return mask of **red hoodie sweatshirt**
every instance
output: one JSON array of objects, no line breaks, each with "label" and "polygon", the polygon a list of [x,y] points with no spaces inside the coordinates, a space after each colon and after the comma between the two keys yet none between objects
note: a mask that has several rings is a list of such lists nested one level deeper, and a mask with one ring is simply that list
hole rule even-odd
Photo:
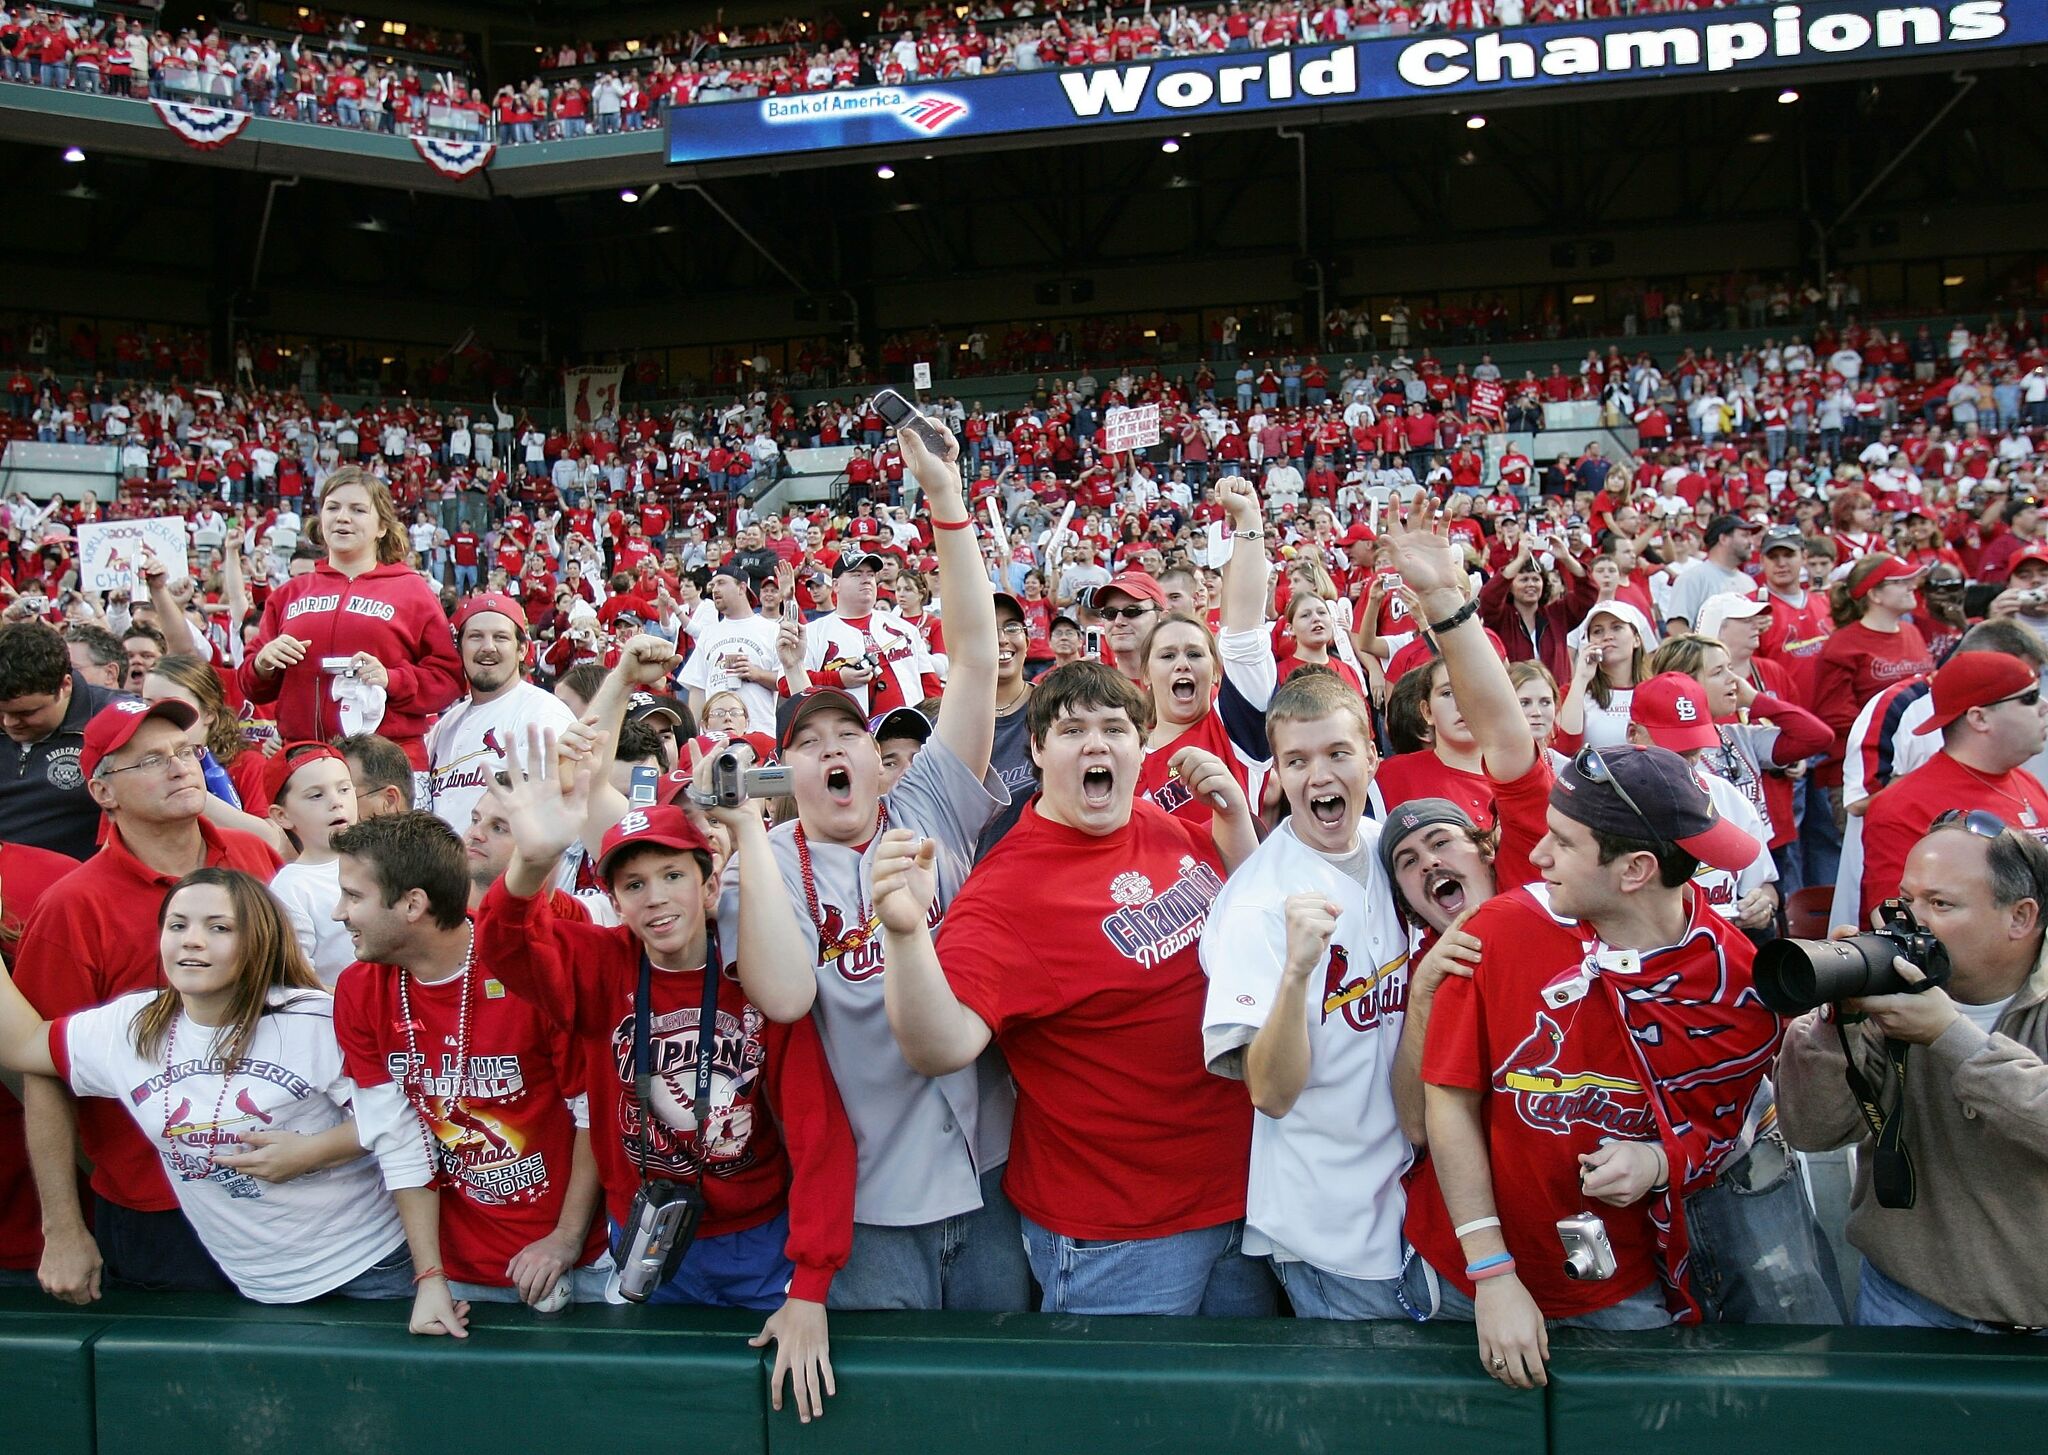
[{"label": "red hoodie sweatshirt", "polygon": [[[258,636],[237,674],[237,683],[250,702],[277,704],[276,717],[284,740],[331,739],[341,733],[339,706],[330,695],[331,677],[320,669],[321,659],[368,652],[382,662],[389,674],[385,715],[377,732],[402,746],[417,770],[428,768],[423,739],[430,717],[453,704],[465,683],[450,624],[433,589],[408,565],[382,564],[352,580],[323,561],[310,572],[273,591],[265,605]],[[261,647],[284,633],[311,643],[302,662],[267,679],[254,669]]]},{"label": "red hoodie sweatshirt", "polygon": [[[718,989],[713,1115],[703,1162],[695,1154],[694,1134],[675,1130],[676,1118],[690,1115],[704,984],[701,970],[653,973],[650,1023],[659,1097],[671,1106],[648,1124],[648,1174],[680,1181],[701,1176],[706,1205],[700,1236],[716,1236],[763,1225],[788,1208],[786,1255],[795,1266],[790,1296],[822,1303],[851,1249],[856,1157],[850,1126],[811,1017],[783,1025],[768,1020],[746,999],[734,965],[726,965]],[[556,917],[544,897],[514,897],[501,879],[488,891],[477,917],[476,956],[515,995],[528,998],[569,1029],[582,1054],[590,1105],[591,1142],[612,1221],[623,1222],[641,1178],[637,1135],[643,1113],[633,1087],[633,1009],[642,947],[631,929],[573,923]]]}]

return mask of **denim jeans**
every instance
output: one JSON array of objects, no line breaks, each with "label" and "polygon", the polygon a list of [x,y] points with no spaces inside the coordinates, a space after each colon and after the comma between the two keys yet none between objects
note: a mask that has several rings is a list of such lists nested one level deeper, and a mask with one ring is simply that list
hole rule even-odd
[{"label": "denim jeans", "polygon": [[[742,1308],[771,1312],[783,1307],[795,1268],[783,1251],[788,1237],[788,1215],[785,1211],[766,1223],[731,1233],[695,1238],[669,1280],[653,1290],[647,1302],[652,1305]],[[616,1223],[610,1225],[612,1247],[618,1246],[620,1231]]]},{"label": "denim jeans", "polygon": [[1043,1313],[1255,1317],[1272,1316],[1277,1305],[1271,1273],[1266,1261],[1242,1253],[1242,1220],[1160,1237],[1123,1240],[1074,1239],[1051,1231],[1020,1215],[1023,1239],[1032,1270],[1043,1291]]},{"label": "denim jeans", "polygon": [[[1552,1326],[1615,1331],[1666,1328],[1672,1321],[1663,1301],[1661,1286],[1655,1281],[1613,1305],[1582,1314],[1546,1320]],[[1403,1293],[1416,1310],[1428,1310],[1430,1318],[1459,1322],[1476,1322],[1476,1302],[1421,1259],[1415,1256],[1403,1276]]]},{"label": "denim jeans", "polygon": [[1841,791],[1817,784],[1810,773],[1798,786],[1804,790],[1804,803],[1800,815],[1800,849],[1804,859],[1804,882],[1809,885],[1834,883],[1838,874],[1842,843],[1842,831],[1835,818],[1835,796]]},{"label": "denim jeans", "polygon": [[332,1292],[334,1296],[370,1300],[387,1300],[410,1299],[415,1294],[414,1272],[410,1251],[405,1241],[401,1240],[393,1250]]},{"label": "denim jeans", "polygon": [[[1866,1260],[1862,1266],[1854,1323],[1860,1327],[1913,1327],[1963,1330],[1981,1333],[2000,1333],[2008,1330],[1957,1314],[1890,1278]],[[2048,1331],[2036,1331],[2037,1338]]]},{"label": "denim jeans", "polygon": [[1401,1299],[1402,1279],[1372,1280],[1354,1278],[1314,1267],[1306,1262],[1273,1260],[1273,1272],[1285,1290],[1297,1318],[1358,1321],[1371,1320],[1407,1320],[1413,1318]]},{"label": "denim jeans", "polygon": [[1031,1309],[1032,1292],[1018,1216],[1002,1190],[1002,1165],[985,1170],[980,1179],[983,1206],[979,1210],[921,1225],[897,1227],[855,1223],[850,1258],[834,1279],[828,1300],[832,1309],[954,1309],[987,1312],[1023,1312]]},{"label": "denim jeans", "polygon": [[1709,1322],[1839,1326],[1843,1321],[1843,1298],[1832,1250],[1818,1228],[1793,1159],[1778,1133],[1765,1133],[1711,1185],[1684,1199],[1690,1236],[1693,1287]]}]

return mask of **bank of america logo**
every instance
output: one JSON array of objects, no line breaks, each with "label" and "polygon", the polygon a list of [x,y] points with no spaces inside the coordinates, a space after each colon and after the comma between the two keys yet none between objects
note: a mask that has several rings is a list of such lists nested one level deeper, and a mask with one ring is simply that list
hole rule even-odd
[{"label": "bank of america logo", "polygon": [[924,97],[898,113],[900,118],[912,128],[928,134],[935,134],[966,115],[969,109],[966,104],[949,97],[935,95]]}]

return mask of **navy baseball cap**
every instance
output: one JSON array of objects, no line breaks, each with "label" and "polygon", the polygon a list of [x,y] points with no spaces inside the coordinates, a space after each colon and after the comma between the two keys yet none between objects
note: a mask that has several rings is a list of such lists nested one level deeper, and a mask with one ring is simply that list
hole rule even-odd
[{"label": "navy baseball cap", "polygon": [[1762,847],[1755,838],[1716,811],[1710,796],[1684,758],[1664,747],[1583,748],[1558,775],[1550,796],[1550,806],[1571,819],[1601,833],[1625,839],[1673,844],[1711,867],[1736,873],[1754,863]]}]

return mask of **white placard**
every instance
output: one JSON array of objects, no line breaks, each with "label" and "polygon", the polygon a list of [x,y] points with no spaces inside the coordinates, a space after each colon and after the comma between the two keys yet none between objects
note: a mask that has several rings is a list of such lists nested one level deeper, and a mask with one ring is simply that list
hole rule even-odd
[{"label": "white placard", "polygon": [[186,525],[182,518],[170,517],[122,521],[81,523],[77,528],[81,590],[106,594],[129,594],[135,585],[131,566],[143,544],[148,546],[164,564],[174,580],[188,570]]},{"label": "white placard", "polygon": [[1206,565],[1211,569],[1220,569],[1230,558],[1234,549],[1234,538],[1226,521],[1218,520],[1209,522],[1207,532]]},{"label": "white placard", "polygon": [[918,361],[913,364],[913,387],[918,390],[929,390],[932,386],[932,365],[926,361]]},{"label": "white placard", "polygon": [[1107,419],[1104,428],[1105,449],[1113,453],[1156,446],[1160,439],[1160,409],[1156,403],[1123,410]]}]

